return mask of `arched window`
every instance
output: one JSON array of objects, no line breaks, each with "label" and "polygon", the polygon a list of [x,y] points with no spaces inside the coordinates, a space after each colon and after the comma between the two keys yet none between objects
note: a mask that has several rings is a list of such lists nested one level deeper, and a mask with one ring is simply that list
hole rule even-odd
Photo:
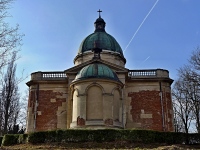
[{"label": "arched window", "polygon": [[120,94],[119,90],[116,89],[113,94],[114,94],[113,101],[113,120],[117,121],[121,120],[119,119],[120,111],[120,105],[121,107],[120,98]]},{"label": "arched window", "polygon": [[86,113],[86,119],[89,120],[102,120],[103,118],[103,107],[102,90],[97,86],[93,86],[89,88],[87,92]]}]

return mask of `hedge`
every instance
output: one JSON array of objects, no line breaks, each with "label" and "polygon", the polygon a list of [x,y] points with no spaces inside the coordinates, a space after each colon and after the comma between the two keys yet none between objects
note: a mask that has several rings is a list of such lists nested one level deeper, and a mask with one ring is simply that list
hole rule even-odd
[{"label": "hedge", "polygon": [[190,144],[197,144],[198,143],[199,145],[200,141],[200,134],[196,133],[192,133],[188,135],[189,143]]},{"label": "hedge", "polygon": [[[2,145],[5,146],[23,143],[28,142],[33,144],[40,143],[49,143],[53,142],[64,143],[75,142],[73,143],[80,142],[102,142],[123,141],[131,142],[144,143],[160,143],[177,144],[186,143],[186,141],[190,141],[190,144],[200,143],[200,134],[190,134],[187,136],[183,133],[167,132],[163,132],[147,130],[128,130],[130,129],[123,130],[117,129],[119,130],[111,129],[92,130],[82,129],[69,129],[65,130],[59,130],[47,131],[35,132],[27,134],[10,134],[4,135],[2,142]],[[188,140],[185,139],[188,138]]]},{"label": "hedge", "polygon": [[119,140],[122,135],[121,130],[108,129],[96,130],[74,130],[71,129],[67,130],[59,130],[42,132],[38,132],[30,133],[28,137],[28,142],[33,143],[33,144],[35,143],[54,142],[95,142],[107,142],[112,141]]},{"label": "hedge", "polygon": [[7,134],[5,135],[4,135],[1,143],[3,143],[0,145],[5,146],[14,145],[24,143],[26,143],[28,135],[29,134]]},{"label": "hedge", "polygon": [[3,137],[4,136],[0,136],[0,145],[1,145]]},{"label": "hedge", "polygon": [[[28,137],[28,142],[33,144],[38,143],[59,142],[100,142],[123,141],[135,142],[150,143],[163,143],[176,144],[180,144],[184,142],[185,140],[185,134],[181,133],[169,132],[162,132],[147,130],[118,130],[112,129],[92,130],[86,130],[82,129],[77,130],[70,129],[66,130],[59,130],[42,132],[38,132],[30,133]],[[195,138],[195,136],[192,137]]]}]

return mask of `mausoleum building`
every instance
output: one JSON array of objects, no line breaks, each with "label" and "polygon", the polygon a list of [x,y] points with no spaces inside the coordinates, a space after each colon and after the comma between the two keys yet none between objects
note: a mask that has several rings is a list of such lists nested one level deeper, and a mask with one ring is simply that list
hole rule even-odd
[{"label": "mausoleum building", "polygon": [[95,31],[84,39],[80,45],[77,55],[74,59],[74,66],[63,71],[57,72],[52,71],[48,72],[43,72],[39,71],[31,74],[31,79],[27,84],[29,87],[29,95],[27,121],[27,132],[41,131],[61,129],[77,129],[81,128],[94,129],[102,129],[106,128],[127,129],[135,128],[142,129],[147,129],[161,131],[173,131],[173,114],[171,94],[171,85],[173,81],[169,76],[169,71],[164,69],[137,70],[125,68],[126,61],[121,48],[116,39],[105,31],[105,22],[101,16],[95,20]]}]

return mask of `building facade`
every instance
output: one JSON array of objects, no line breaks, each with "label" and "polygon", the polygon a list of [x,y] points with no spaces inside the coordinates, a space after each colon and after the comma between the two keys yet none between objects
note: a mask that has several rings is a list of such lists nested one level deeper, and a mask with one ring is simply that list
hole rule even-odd
[{"label": "building facade", "polygon": [[173,131],[173,114],[171,94],[171,85],[173,80],[169,78],[169,72],[164,69],[140,70],[130,70],[125,68],[126,60],[124,57],[123,52],[120,46],[113,36],[112,36],[105,31],[105,22],[100,15],[95,22],[95,31],[84,39],[80,45],[77,56],[74,59],[74,66],[64,71],[56,72],[35,72],[31,74],[31,80],[27,84],[29,87],[29,95],[27,119],[27,132],[41,131],[61,129],[78,128],[98,129],[107,128],[131,129],[129,128],[147,129],[161,131]]}]

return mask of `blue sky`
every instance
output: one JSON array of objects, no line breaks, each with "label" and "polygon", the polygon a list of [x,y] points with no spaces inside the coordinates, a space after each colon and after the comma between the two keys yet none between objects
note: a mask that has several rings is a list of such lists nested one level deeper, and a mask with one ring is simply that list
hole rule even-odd
[{"label": "blue sky", "polygon": [[[19,24],[20,28],[20,32],[26,34],[23,38],[23,45],[20,54],[21,58],[18,61],[17,74],[20,76],[23,69],[25,69],[25,74],[29,75],[33,72],[40,71],[63,71],[73,66],[73,60],[77,53],[80,44],[85,37],[94,32],[94,23],[98,16],[97,10],[100,9],[103,11],[101,15],[106,23],[106,32],[115,37],[124,51],[129,42],[147,14],[148,14],[153,5],[158,2],[147,18],[124,53],[125,58],[127,59],[126,68],[131,69],[153,69],[160,68],[169,70],[171,79],[177,79],[177,69],[187,63],[192,51],[198,47],[200,43],[200,0],[116,0],[56,0],[16,0],[13,4],[9,12],[13,17],[7,19],[11,26]],[[25,83],[30,80],[30,76],[23,82],[19,84],[22,91],[26,89]]]}]

